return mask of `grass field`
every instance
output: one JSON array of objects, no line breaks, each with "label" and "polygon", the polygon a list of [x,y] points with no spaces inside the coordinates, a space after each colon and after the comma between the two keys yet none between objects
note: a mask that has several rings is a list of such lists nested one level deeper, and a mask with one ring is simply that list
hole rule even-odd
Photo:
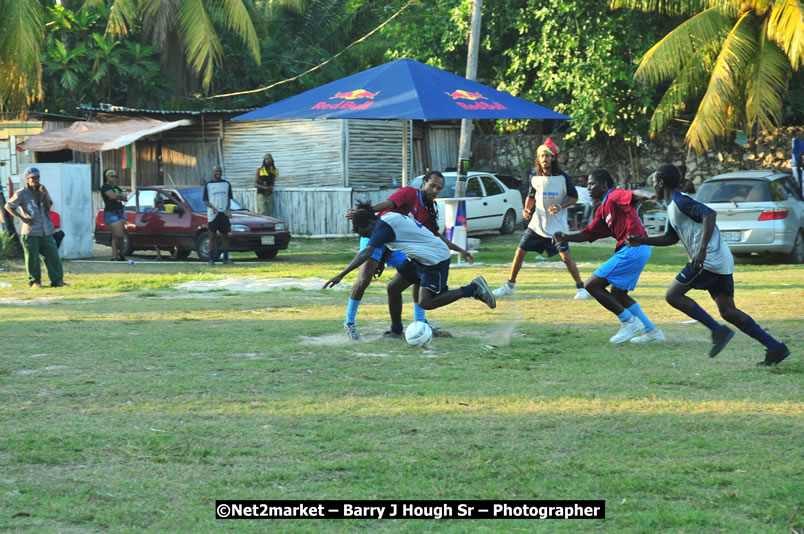
[{"label": "grass field", "polygon": [[[656,250],[633,295],[669,338],[664,346],[609,345],[619,323],[593,300],[574,302],[572,281],[561,263],[529,257],[514,295],[491,310],[476,300],[462,300],[427,315],[456,337],[438,339],[424,352],[380,337],[388,325],[384,287],[391,270],[367,291],[357,319],[363,342],[349,343],[342,334],[347,290],[243,291],[237,283],[209,293],[177,288],[182,283],[286,278],[326,280],[346,265],[356,251],[356,240],[297,240],[273,262],[262,263],[242,254],[234,266],[146,261],[130,265],[105,262],[64,262],[68,288],[27,290],[22,262],[0,264],[2,346],[0,356],[0,530],[38,532],[150,531],[410,532],[589,531],[628,532],[804,532],[804,363],[804,266],[737,264],[736,304],[791,348],[793,354],[777,368],[756,368],[764,347],[740,332],[716,359],[708,359],[709,331],[667,306],[664,291],[687,259],[679,246]],[[338,520],[216,521],[215,499],[605,499],[607,519],[590,521],[476,520]],[[483,236],[476,266],[452,268],[449,285],[458,287],[482,273],[494,288],[505,281],[518,236]],[[572,247],[584,279],[612,253],[612,244]],[[717,312],[707,293],[693,294],[705,310]],[[413,316],[406,294],[405,321]]]}]

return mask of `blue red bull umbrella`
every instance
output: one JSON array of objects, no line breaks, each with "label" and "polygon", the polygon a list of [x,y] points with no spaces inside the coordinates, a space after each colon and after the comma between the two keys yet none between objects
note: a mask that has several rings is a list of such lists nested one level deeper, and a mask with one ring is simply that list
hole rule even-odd
[{"label": "blue red bull umbrella", "polygon": [[234,118],[233,120],[286,119],[404,119],[431,120],[466,119],[572,119],[567,116],[530,102],[445,71],[408,59],[400,59],[395,61],[349,76]]}]

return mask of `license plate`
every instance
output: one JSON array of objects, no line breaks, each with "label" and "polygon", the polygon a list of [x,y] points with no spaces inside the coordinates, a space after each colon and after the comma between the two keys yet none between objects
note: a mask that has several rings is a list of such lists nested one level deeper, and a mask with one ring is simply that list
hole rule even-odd
[{"label": "license plate", "polygon": [[275,237],[273,236],[261,236],[261,244],[264,245],[274,245],[275,243]]},{"label": "license plate", "polygon": [[737,231],[720,231],[721,235],[724,241],[729,242],[739,242],[741,239],[741,232]]}]

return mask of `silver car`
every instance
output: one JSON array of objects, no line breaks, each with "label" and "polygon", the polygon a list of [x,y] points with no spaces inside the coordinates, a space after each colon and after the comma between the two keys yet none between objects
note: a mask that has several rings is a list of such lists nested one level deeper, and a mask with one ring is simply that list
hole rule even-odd
[{"label": "silver car", "polygon": [[[467,232],[470,234],[482,231],[499,231],[503,234],[511,234],[522,220],[523,205],[520,190],[510,189],[494,175],[489,173],[469,171],[467,179],[465,196],[467,216]],[[445,186],[436,200],[439,204],[439,230],[443,231],[445,226],[443,202],[448,198],[454,198],[456,176],[456,172],[444,172]],[[410,182],[410,187],[420,188],[424,176],[418,176]]]},{"label": "silver car", "polygon": [[695,198],[717,212],[717,224],[723,238],[736,256],[746,256],[752,253],[767,254],[783,254],[785,261],[797,264],[804,263],[804,200],[794,178],[789,174],[763,170],[751,171],[740,171],[718,175],[705,181],[697,191]]}]

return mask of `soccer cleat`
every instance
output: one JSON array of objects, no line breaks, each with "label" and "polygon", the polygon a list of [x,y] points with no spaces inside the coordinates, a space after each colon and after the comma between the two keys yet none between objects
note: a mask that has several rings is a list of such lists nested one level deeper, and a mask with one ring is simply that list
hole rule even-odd
[{"label": "soccer cleat", "polygon": [[214,266],[215,262],[215,260],[214,259],[210,257],[208,261],[208,265],[210,266]]},{"label": "soccer cleat", "polygon": [[475,288],[474,298],[485,303],[493,310],[496,306],[496,301],[495,297],[484,278],[479,276],[472,281]]},{"label": "soccer cleat", "polygon": [[790,355],[790,350],[785,344],[781,344],[780,346],[775,349],[766,349],[766,356],[764,361],[757,364],[757,366],[768,366],[775,365],[783,361],[786,357]]},{"label": "soccer cleat", "polygon": [[390,331],[383,332],[382,337],[388,339],[402,340],[405,338],[404,337],[403,333],[398,333],[388,330]]},{"label": "soccer cleat", "polygon": [[233,260],[230,258],[223,260],[224,265],[225,264],[229,264],[229,265],[233,264]]},{"label": "soccer cleat", "polygon": [[41,289],[42,287],[41,283],[39,282],[34,282],[29,285],[29,288],[34,289]]},{"label": "soccer cleat", "polygon": [[514,292],[514,288],[510,286],[510,285],[506,283],[493,291],[494,298],[498,298],[512,294]]},{"label": "soccer cleat", "polygon": [[62,280],[51,284],[51,287],[56,288],[61,287],[65,287],[70,285],[66,283]]},{"label": "soccer cleat", "polygon": [[631,343],[638,343],[642,344],[647,343],[662,343],[666,341],[663,331],[657,328],[655,328],[647,332],[642,335],[638,336],[631,339]]},{"label": "soccer cleat", "polygon": [[431,330],[434,337],[446,337],[450,338],[453,337],[452,334],[442,328],[431,325]]},{"label": "soccer cleat", "polygon": [[588,297],[588,293],[586,289],[584,288],[578,288],[574,297],[575,300],[586,300]]},{"label": "soccer cleat", "polygon": [[634,315],[630,319],[622,323],[620,329],[617,334],[616,334],[610,338],[610,342],[616,344],[624,342],[637,334],[644,329],[644,325]]},{"label": "soccer cleat", "polygon": [[712,346],[709,352],[709,356],[713,358],[722,351],[732,338],[734,336],[735,332],[727,327],[724,327],[712,333]]},{"label": "soccer cleat", "polygon": [[346,337],[351,340],[356,341],[362,340],[361,339],[360,335],[354,323],[350,323],[348,324],[344,324],[344,328],[346,333]]}]

